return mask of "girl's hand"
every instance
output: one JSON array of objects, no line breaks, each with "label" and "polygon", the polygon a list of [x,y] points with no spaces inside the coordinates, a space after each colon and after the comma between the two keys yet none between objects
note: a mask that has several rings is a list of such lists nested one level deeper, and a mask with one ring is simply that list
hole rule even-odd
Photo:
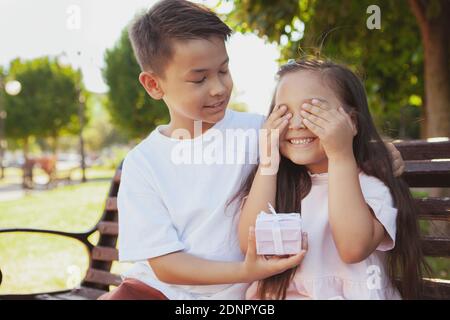
[{"label": "girl's hand", "polygon": [[356,134],[356,128],[348,114],[344,110],[341,106],[337,108],[329,105],[326,101],[321,101],[317,99],[312,99],[311,104],[306,103],[301,106],[301,115],[304,117],[303,122],[307,128],[319,138],[328,158],[332,158],[336,156],[344,154],[353,156],[353,151],[352,144],[353,138]]},{"label": "girl's hand", "polygon": [[263,129],[262,134],[259,139],[260,155],[260,164],[264,169],[271,170],[266,174],[276,174],[278,170],[280,161],[279,146],[279,138],[282,133],[287,127],[289,120],[293,115],[287,111],[287,106],[281,105],[274,108],[262,128]]},{"label": "girl's hand", "polygon": [[[261,255],[257,255],[256,250],[256,245],[254,228],[252,225],[249,229],[248,245],[245,260],[242,265],[243,277],[247,282],[258,281],[283,272],[299,265],[305,256],[307,249],[307,245],[302,247],[304,248],[298,254],[285,257],[273,256],[269,259]],[[305,239],[305,233],[302,238]],[[303,239],[302,243],[305,243]]]}]

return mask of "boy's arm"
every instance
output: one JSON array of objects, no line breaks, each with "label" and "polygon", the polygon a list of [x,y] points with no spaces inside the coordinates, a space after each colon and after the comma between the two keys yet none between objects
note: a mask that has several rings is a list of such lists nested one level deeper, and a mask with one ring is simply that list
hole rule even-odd
[{"label": "boy's arm", "polygon": [[248,235],[247,251],[244,262],[222,262],[203,259],[183,252],[176,252],[147,260],[160,281],[172,284],[187,285],[207,285],[237,283],[246,283],[260,280],[285,271],[294,267],[300,264],[306,252],[302,250],[299,254],[284,258],[267,260],[263,257],[256,254],[256,248],[255,237],[253,228],[250,228]]},{"label": "boy's arm", "polygon": [[240,263],[232,262],[213,261],[199,258],[181,251],[150,259],[148,261],[159,280],[170,284],[189,285],[207,285],[233,283],[247,282]]}]

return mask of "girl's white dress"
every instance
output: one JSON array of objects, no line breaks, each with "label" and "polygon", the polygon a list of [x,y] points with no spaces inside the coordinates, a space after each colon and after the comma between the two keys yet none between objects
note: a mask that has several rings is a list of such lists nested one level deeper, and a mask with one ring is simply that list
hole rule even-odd
[{"label": "girl's white dress", "polygon": [[[299,267],[287,291],[287,299],[401,299],[400,294],[391,284],[385,269],[385,259],[388,251],[394,248],[395,242],[397,209],[393,205],[392,197],[388,188],[379,179],[360,173],[359,178],[363,194],[367,203],[373,211],[376,217],[384,227],[387,233],[386,238],[368,258],[361,262],[354,264],[346,264],[340,258],[333,239],[328,218],[328,173],[323,174],[310,174],[312,181],[312,190],[302,201],[302,213],[303,231],[308,232],[308,252]],[[256,299],[257,282],[253,282],[246,292],[246,299]]]}]

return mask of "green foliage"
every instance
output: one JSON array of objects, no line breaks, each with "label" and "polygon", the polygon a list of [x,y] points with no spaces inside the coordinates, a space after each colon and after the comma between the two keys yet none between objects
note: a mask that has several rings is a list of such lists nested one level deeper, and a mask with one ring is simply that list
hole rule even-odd
[{"label": "green foliage", "polygon": [[33,136],[38,137],[57,137],[62,130],[69,130],[72,126],[72,131],[77,130],[73,123],[77,121],[78,101],[77,83],[80,79],[80,75],[70,67],[60,65],[53,59],[45,57],[26,61],[18,59],[12,60],[9,70],[8,78],[14,79],[20,82],[22,86],[21,92],[16,96],[5,95],[5,104],[7,113],[6,134],[8,138],[23,139]]},{"label": "green foliage", "polygon": [[[359,73],[365,82],[372,113],[379,128],[386,134],[393,137],[406,136],[418,139],[420,123],[416,120],[422,113],[421,100],[413,97],[423,97],[423,52],[418,27],[407,1],[369,0],[354,1],[350,0],[335,1],[313,0],[283,1],[247,0],[234,0],[235,8],[227,18],[227,22],[238,32],[254,32],[272,42],[276,42],[281,48],[281,64],[292,58],[297,58],[307,55],[311,55],[329,58],[346,64]],[[381,29],[369,30],[366,26],[366,21],[369,16],[366,12],[368,6],[376,4],[381,8]],[[408,114],[408,127],[402,126],[404,114]]]},{"label": "green foliage", "polygon": [[106,51],[105,58],[106,68],[102,71],[105,81],[109,87],[108,100],[107,107],[111,116],[111,120],[130,138],[140,138],[146,135],[158,125],[168,122],[169,116],[168,109],[162,101],[157,101],[150,98],[140,84],[138,78],[140,72],[140,68],[135,58],[126,30],[124,30],[118,42],[115,47]]},{"label": "green foliage", "polygon": [[108,102],[107,96],[102,94],[91,94],[91,95],[87,102],[88,108],[90,114],[91,120],[86,127],[84,131],[84,136],[86,144],[86,150],[88,151],[95,152],[112,145],[119,144],[126,144],[128,140],[111,122],[111,116],[105,108]]}]

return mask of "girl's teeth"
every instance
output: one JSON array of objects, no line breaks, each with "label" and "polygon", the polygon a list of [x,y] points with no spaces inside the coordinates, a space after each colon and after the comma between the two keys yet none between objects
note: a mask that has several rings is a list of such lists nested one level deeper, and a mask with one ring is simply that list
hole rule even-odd
[{"label": "girl's teeth", "polygon": [[295,145],[305,145],[310,143],[315,139],[313,138],[306,138],[304,139],[291,139],[290,142],[291,143]]}]

